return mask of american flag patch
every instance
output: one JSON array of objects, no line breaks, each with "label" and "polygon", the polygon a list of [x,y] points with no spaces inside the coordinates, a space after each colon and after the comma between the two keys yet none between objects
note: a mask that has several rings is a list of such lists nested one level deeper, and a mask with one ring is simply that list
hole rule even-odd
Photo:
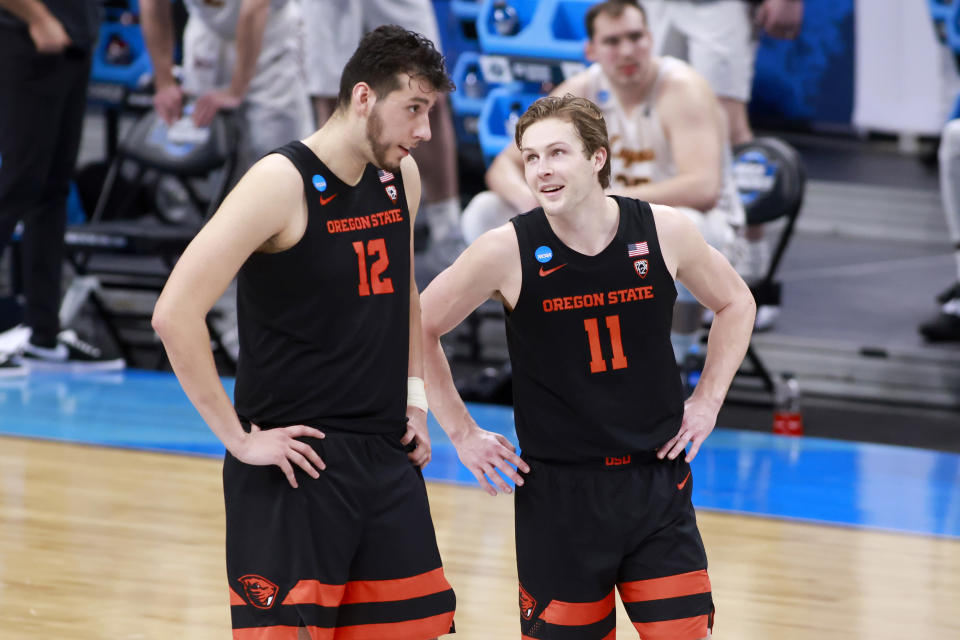
[{"label": "american flag patch", "polygon": [[645,240],[644,242],[635,243],[627,245],[629,257],[635,257],[649,254],[648,244]]},{"label": "american flag patch", "polygon": [[379,179],[381,183],[386,183],[391,181],[395,179],[394,175],[390,172],[383,170],[379,170]]}]

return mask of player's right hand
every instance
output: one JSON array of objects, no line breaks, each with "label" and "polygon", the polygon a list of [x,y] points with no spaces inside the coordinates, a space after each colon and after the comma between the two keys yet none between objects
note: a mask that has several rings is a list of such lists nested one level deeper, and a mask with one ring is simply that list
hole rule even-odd
[{"label": "player's right hand", "polygon": [[[494,484],[503,492],[509,494],[512,490],[497,470],[510,479],[518,486],[522,486],[524,482],[518,471],[529,473],[529,466],[516,454],[514,445],[502,435],[474,427],[463,436],[453,441],[461,461],[474,476],[485,491],[494,497],[498,494]],[[513,468],[511,464],[518,468]]]},{"label": "player's right hand", "polygon": [[180,118],[183,106],[183,92],[177,83],[173,83],[162,87],[158,87],[155,92],[153,98],[154,107],[158,115],[167,125],[171,125]]},{"label": "player's right hand", "polygon": [[296,464],[314,479],[320,478],[317,469],[324,470],[327,466],[317,453],[310,445],[295,439],[301,437],[325,438],[325,434],[316,428],[300,425],[261,430],[257,425],[251,424],[251,431],[245,436],[236,452],[230,451],[239,461],[256,466],[276,465],[280,468],[293,488],[298,488],[292,464]]}]

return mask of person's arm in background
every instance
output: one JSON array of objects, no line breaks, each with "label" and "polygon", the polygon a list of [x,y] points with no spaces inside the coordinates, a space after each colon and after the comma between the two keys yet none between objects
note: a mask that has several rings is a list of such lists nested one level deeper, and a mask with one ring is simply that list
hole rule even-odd
[{"label": "person's arm in background", "polygon": [[666,78],[655,106],[672,152],[676,174],[667,179],[634,186],[613,185],[609,192],[659,204],[689,207],[705,212],[715,207],[721,192],[723,169],[723,142],[726,136],[720,108],[711,89],[704,79],[688,67]]},{"label": "person's arm in background", "polygon": [[803,0],[766,0],[758,7],[755,17],[756,24],[772,37],[782,39],[794,39],[798,34],[802,25],[804,9]]},{"label": "person's arm in background", "polygon": [[[529,468],[515,452],[515,448],[503,435],[481,429],[470,415],[455,386],[449,364],[441,346],[440,337],[458,325],[478,306],[491,297],[502,298],[504,288],[519,291],[520,264],[515,231],[510,223],[487,232],[465,250],[453,264],[434,279],[422,294],[423,358],[428,398],[432,412],[454,445],[462,462],[487,492],[495,496],[498,488],[506,494],[512,491],[497,471],[522,486],[524,480],[510,464],[516,465],[523,473],[529,472]],[[505,286],[512,279],[517,281]]]},{"label": "person's arm in background", "polygon": [[691,448],[685,459],[689,462],[693,460],[703,442],[712,431],[729,387],[745,355],[752,332],[756,309],[755,301],[748,287],[726,259],[715,249],[706,244],[698,230],[687,217],[672,208],[654,205],[653,209],[657,231],[667,266],[679,281],[706,307],[714,311],[715,317],[710,329],[705,363],[702,374],[693,393],[685,403],[682,423],[679,432],[658,450],[658,456],[674,459],[691,443]]},{"label": "person's arm in background", "polygon": [[43,3],[36,0],[0,0],[0,6],[27,23],[30,36],[39,53],[46,54],[60,54],[70,45],[71,41],[62,24],[48,9]]},{"label": "person's arm in background", "polygon": [[[410,244],[410,290],[408,378],[424,379],[423,360],[421,345],[421,310],[420,297],[415,278],[414,259],[413,231],[421,196],[421,181],[418,167],[412,156],[407,156],[401,162],[401,171],[404,189],[410,214],[411,237]],[[411,462],[422,469],[431,460],[431,445],[427,424],[427,411],[410,403],[409,392],[406,415],[408,419],[407,429],[400,442],[405,446],[416,439],[415,448],[407,454]]]},{"label": "person's arm in background", "polygon": [[235,109],[242,103],[256,70],[270,9],[270,0],[243,0],[240,8],[236,32],[236,48],[235,65],[232,72],[230,85],[226,88],[207,92],[198,99],[193,112],[194,123],[201,128],[208,125],[220,109]]},{"label": "person's arm in background", "polygon": [[171,4],[170,0],[139,0],[141,29],[154,71],[154,92],[153,103],[158,115],[169,125],[174,123],[180,117],[183,105],[183,93],[173,74],[174,31]]}]

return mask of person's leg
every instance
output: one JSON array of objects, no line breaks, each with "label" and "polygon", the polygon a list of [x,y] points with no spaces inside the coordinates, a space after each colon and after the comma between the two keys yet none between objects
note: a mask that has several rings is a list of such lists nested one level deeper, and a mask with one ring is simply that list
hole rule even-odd
[{"label": "person's leg", "polygon": [[937,296],[937,302],[941,305],[939,313],[918,327],[921,334],[929,341],[960,341],[960,119],[948,122],[942,132],[939,152],[941,197],[950,237],[953,244],[957,271],[957,281]]},{"label": "person's leg", "polygon": [[312,101],[315,115],[315,127],[322,127],[335,109],[342,70],[359,43],[363,33],[364,3],[351,0],[314,0],[302,4],[304,31],[304,57],[306,64],[306,87]]},{"label": "person's leg", "polygon": [[455,595],[444,574],[422,474],[410,462],[398,436],[380,435],[352,435],[350,450],[353,462],[369,478],[364,500],[365,518],[343,597],[344,608],[338,618],[335,638],[385,637],[425,640],[452,632],[455,604]]},{"label": "person's leg", "polygon": [[653,461],[632,471],[633,483],[622,499],[633,505],[633,513],[642,515],[617,576],[617,584],[626,612],[643,640],[696,640],[709,637],[713,623],[714,607],[705,549],[697,527],[695,514],[691,500],[693,480],[689,464],[681,457],[674,460]]},{"label": "person's leg", "polygon": [[474,196],[464,209],[461,221],[461,229],[464,240],[467,244],[471,244],[482,234],[506,223],[513,217],[521,212],[516,211],[508,202],[492,191],[483,191]]},{"label": "person's leg", "polygon": [[528,460],[532,469],[515,493],[515,528],[519,591],[521,633],[525,638],[548,639],[593,640],[612,637],[616,626],[614,586],[623,548],[619,532],[620,516],[609,502],[627,475],[616,471],[575,469]]}]

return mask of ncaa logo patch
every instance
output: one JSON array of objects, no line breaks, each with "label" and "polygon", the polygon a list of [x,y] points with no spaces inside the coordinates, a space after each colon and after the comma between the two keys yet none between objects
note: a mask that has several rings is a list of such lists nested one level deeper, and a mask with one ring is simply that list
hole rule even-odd
[{"label": "ncaa logo patch", "polygon": [[644,259],[640,259],[633,262],[637,275],[642,279],[647,276],[649,268],[648,260]]},{"label": "ncaa logo patch", "polygon": [[327,183],[325,179],[322,175],[315,174],[312,178],[313,185],[317,191],[321,192],[325,191],[327,187]]},{"label": "ncaa logo patch", "polygon": [[259,609],[270,609],[275,602],[278,589],[277,585],[259,575],[249,574],[238,579],[250,604]]},{"label": "ncaa logo patch", "polygon": [[537,604],[535,599],[527,592],[521,584],[519,586],[519,604],[522,617],[527,620],[530,620],[533,614]]},{"label": "ncaa logo patch", "polygon": [[539,247],[535,251],[535,256],[536,260],[540,263],[546,263],[553,259],[553,254],[552,249],[544,245]]}]

